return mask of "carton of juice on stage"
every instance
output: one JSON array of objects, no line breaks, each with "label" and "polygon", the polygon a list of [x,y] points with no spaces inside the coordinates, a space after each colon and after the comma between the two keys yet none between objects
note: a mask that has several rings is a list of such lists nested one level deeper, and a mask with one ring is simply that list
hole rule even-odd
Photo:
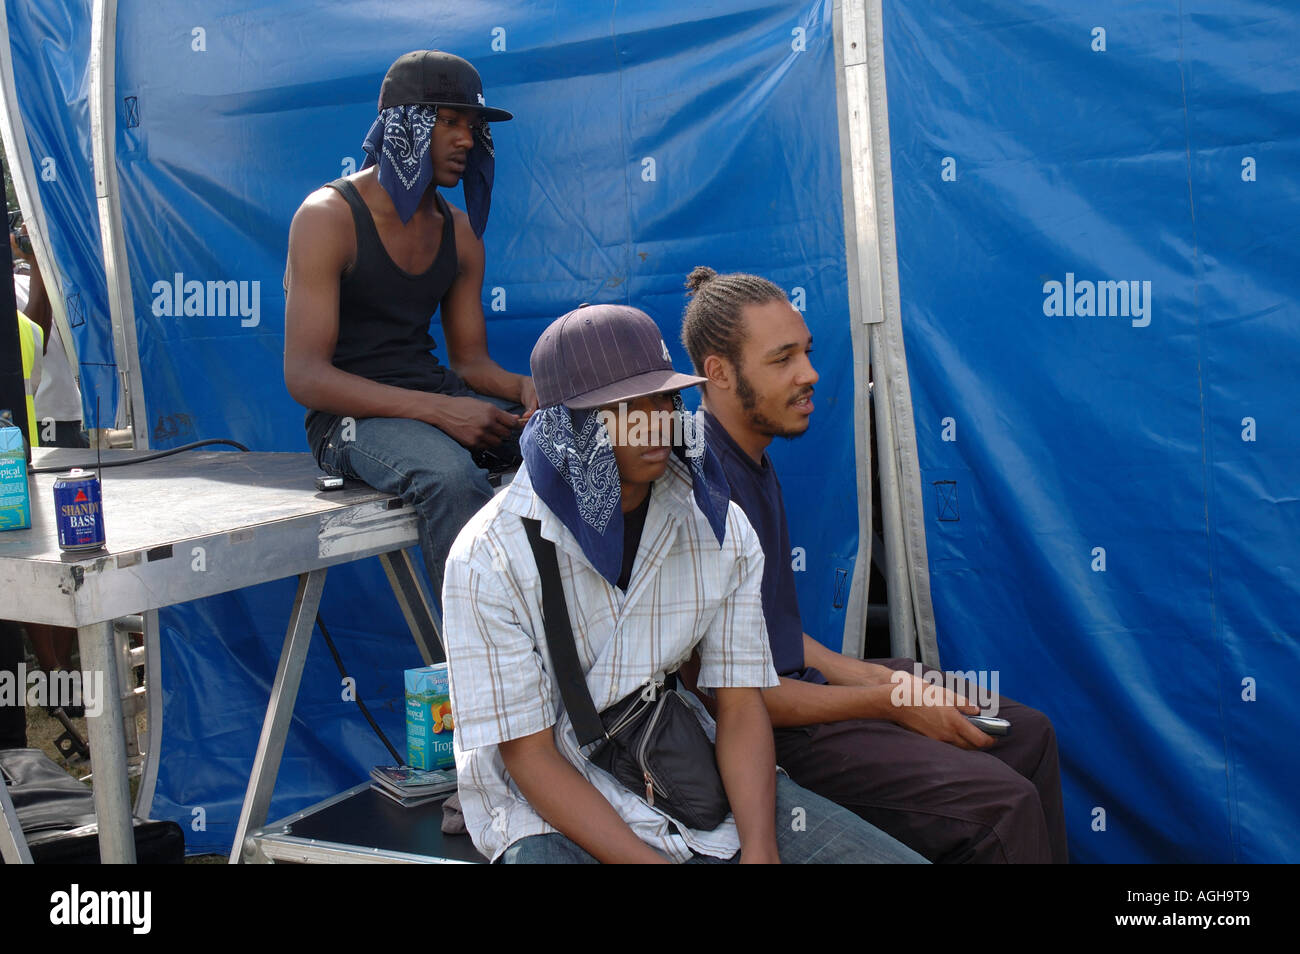
[{"label": "carton of juice on stage", "polygon": [[407,740],[407,763],[414,768],[433,770],[452,767],[455,763],[452,744],[454,724],[451,712],[447,667],[446,663],[405,671],[405,697]]},{"label": "carton of juice on stage", "polygon": [[0,530],[28,529],[31,525],[30,498],[24,441],[20,428],[12,425],[12,420],[7,410],[0,419]]}]

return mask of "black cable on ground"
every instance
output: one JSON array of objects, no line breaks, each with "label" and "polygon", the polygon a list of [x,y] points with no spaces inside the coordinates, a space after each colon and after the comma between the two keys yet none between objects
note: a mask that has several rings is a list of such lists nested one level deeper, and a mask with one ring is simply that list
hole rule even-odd
[{"label": "black cable on ground", "polygon": [[242,452],[248,452],[249,448],[238,442],[227,439],[206,439],[166,450],[126,460],[101,463],[91,462],[80,464],[65,463],[57,466],[47,466],[29,469],[28,474],[36,474],[65,472],[75,467],[90,470],[124,466],[155,460],[200,447],[212,445],[226,445],[234,447]]},{"label": "black cable on ground", "polygon": [[[354,700],[368,723],[389,751],[398,766],[402,766],[406,764],[404,759],[394,747],[373,718],[359,695],[354,692]],[[328,648],[341,675],[346,679],[351,679],[345,668],[341,658],[320,614],[316,614],[316,622],[322,632]]]}]

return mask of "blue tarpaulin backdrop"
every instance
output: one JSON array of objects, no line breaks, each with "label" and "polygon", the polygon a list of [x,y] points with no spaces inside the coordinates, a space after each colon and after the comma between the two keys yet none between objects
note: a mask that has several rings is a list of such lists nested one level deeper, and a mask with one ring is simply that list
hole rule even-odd
[{"label": "blue tarpaulin backdrop", "polygon": [[[1300,15],[1287,3],[1148,2],[1021,3],[885,3],[885,42],[902,307],[927,512],[927,537],[940,648],[945,667],[1000,669],[1002,690],[1050,713],[1060,736],[1073,857],[1086,861],[1300,861],[1300,773],[1294,757],[1300,714],[1289,694],[1300,668],[1297,636],[1300,428],[1294,378],[1300,351],[1296,205],[1300,197]],[[1143,315],[1120,295],[1094,283],[1124,281],[1139,294]]]},{"label": "blue tarpaulin backdrop", "polygon": [[[1297,860],[1297,713],[1284,694],[1298,667],[1295,622],[1300,437],[1290,376],[1297,359],[1295,210],[1300,18],[1279,0],[1215,9],[1208,3],[1067,3],[909,4],[885,0],[885,43],[902,308],[926,497],[929,554],[943,663],[951,669],[999,669],[1001,690],[1044,709],[1059,729],[1072,851],[1077,860]],[[260,450],[303,450],[302,413],[282,387],[283,269],[289,219],[307,192],[356,167],[384,68],[402,51],[432,45],[466,55],[482,72],[488,99],[518,116],[493,128],[499,154],[483,292],[492,352],[508,368],[523,370],[537,332],[579,301],[633,303],[652,313],[675,344],[685,274],[696,264],[760,272],[804,296],[821,378],[814,430],[799,443],[774,445],[796,545],[807,551],[799,592],[807,631],[837,647],[844,622],[834,584],[857,556],[850,351],[830,3],[467,4],[266,2],[118,3],[117,158],[150,435],[156,447],[229,436]],[[190,850],[228,850],[292,599],[291,579],[162,613],[162,762],[152,814],[182,822]],[[40,180],[88,388],[108,419],[117,392],[94,199],[87,101],[90,3],[72,1],[56,12],[6,5],[22,109]],[[277,817],[358,781],[386,754],[341,694],[339,678],[319,640],[313,647],[271,815]],[[419,662],[376,564],[330,571],[323,614],[381,725],[401,740],[401,669]],[[164,291],[186,281],[246,283],[240,314],[175,314]]]}]

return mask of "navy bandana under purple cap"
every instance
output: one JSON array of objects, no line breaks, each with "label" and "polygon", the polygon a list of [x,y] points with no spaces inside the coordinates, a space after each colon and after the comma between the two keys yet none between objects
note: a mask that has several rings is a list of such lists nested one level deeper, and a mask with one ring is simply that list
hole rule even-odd
[{"label": "navy bandana under purple cap", "polygon": [[[378,181],[391,198],[403,224],[409,221],[433,178],[432,163],[429,147],[438,107],[433,105],[411,104],[382,109],[363,142],[363,148],[367,156],[362,169],[378,164]],[[467,214],[476,237],[481,238],[489,214],[494,175],[494,148],[487,124],[483,123],[475,135],[475,144],[468,153],[462,178]]]},{"label": "navy bandana under purple cap", "polygon": [[[612,585],[616,585],[622,569],[624,522],[621,507],[621,487],[615,455],[598,410],[572,411],[561,404],[534,412],[520,437],[520,445],[532,488],[572,534],[595,570]],[[691,469],[694,501],[711,526],[720,547],[725,539],[726,517],[731,493],[722,466],[711,450],[701,444],[702,453],[689,455],[683,446],[674,446],[673,453]],[[676,413],[686,414],[680,396],[673,397]],[[702,427],[695,436],[703,442]]]}]

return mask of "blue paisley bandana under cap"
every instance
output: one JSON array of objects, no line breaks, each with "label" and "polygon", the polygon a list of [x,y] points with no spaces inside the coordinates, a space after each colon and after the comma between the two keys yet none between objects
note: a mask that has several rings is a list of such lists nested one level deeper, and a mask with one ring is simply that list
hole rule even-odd
[{"label": "blue paisley bandana under cap", "polygon": [[[392,106],[381,111],[362,143],[367,156],[362,169],[378,164],[378,181],[391,198],[403,224],[409,221],[433,178],[432,163],[429,146],[438,112],[438,106],[422,104]],[[494,149],[488,125],[481,122],[473,135],[475,142],[468,154],[462,179],[467,213],[475,235],[481,238],[489,213],[494,176]]]},{"label": "blue paisley bandana under cap", "polygon": [[[613,586],[621,574],[624,530],[619,473],[609,436],[597,410],[572,410],[560,404],[534,412],[521,436],[520,445],[532,488],[575,538],[594,569]],[[691,470],[694,501],[708,521],[720,546],[723,542],[730,491],[721,464],[711,451],[701,443],[692,454],[678,444],[672,451]],[[674,396],[674,411],[686,415],[680,396]],[[703,442],[702,428],[696,436]]]}]

